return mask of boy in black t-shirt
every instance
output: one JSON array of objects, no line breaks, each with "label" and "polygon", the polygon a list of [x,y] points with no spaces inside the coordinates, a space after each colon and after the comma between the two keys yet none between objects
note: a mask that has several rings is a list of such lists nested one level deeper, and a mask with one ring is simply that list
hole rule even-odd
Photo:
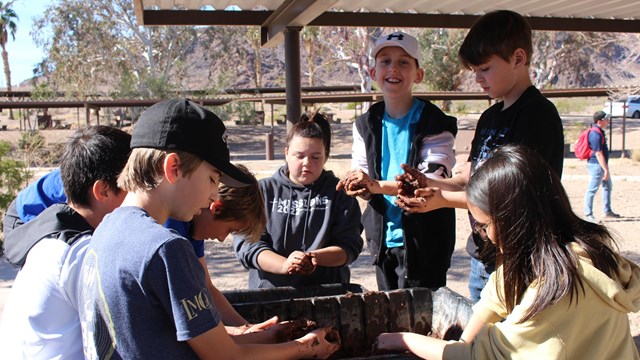
[{"label": "boy in black t-shirt", "polygon": [[[554,105],[542,95],[532,84],[529,74],[530,61],[532,54],[531,29],[523,17],[513,11],[501,10],[488,13],[477,20],[468,33],[459,51],[459,57],[463,65],[474,72],[476,81],[490,97],[503,99],[484,112],[478,121],[469,157],[461,173],[450,179],[427,179],[411,169],[406,168],[407,173],[400,177],[410,179],[417,178],[422,189],[416,190],[415,194],[401,194],[398,198],[398,205],[408,212],[425,212],[445,207],[466,208],[466,195],[464,190],[471,175],[491,154],[494,149],[507,144],[521,144],[532,148],[548,162],[557,175],[561,177],[564,155],[564,140],[561,119]],[[475,220],[470,216],[473,232],[468,239],[467,250],[471,257],[471,270],[469,284],[471,299],[475,302],[479,301],[481,291],[495,267],[495,251],[483,251],[483,241],[477,233],[483,232],[487,229],[477,228]],[[504,201],[508,201],[507,193]]]}]

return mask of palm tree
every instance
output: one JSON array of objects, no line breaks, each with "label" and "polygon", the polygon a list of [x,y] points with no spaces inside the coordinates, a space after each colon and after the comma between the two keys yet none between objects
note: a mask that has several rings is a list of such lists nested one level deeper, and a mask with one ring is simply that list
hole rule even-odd
[{"label": "palm tree", "polygon": [[[0,1],[0,46],[2,49],[2,56],[6,81],[7,83],[7,91],[11,92],[11,76],[8,58],[8,53],[6,49],[6,45],[10,36],[15,42],[15,33],[17,29],[17,23],[13,20],[18,20],[18,17],[16,13],[11,7],[14,1],[10,1],[4,4]],[[12,110],[10,108],[9,119],[13,120],[14,119]]]}]

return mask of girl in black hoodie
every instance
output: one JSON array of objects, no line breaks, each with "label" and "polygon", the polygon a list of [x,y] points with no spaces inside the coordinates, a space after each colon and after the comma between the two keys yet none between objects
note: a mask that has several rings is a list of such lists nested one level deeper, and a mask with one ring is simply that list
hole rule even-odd
[{"label": "girl in black hoodie", "polygon": [[266,209],[267,223],[266,230],[258,242],[252,243],[244,236],[234,234],[234,246],[238,260],[249,270],[249,288],[263,288],[340,283],[345,284],[350,282],[349,264],[356,260],[363,247],[361,217],[359,205],[356,199],[335,190],[339,179],[330,171],[324,170],[324,165],[329,157],[331,136],[330,124],[324,115],[317,113],[310,117],[306,115],[293,127],[287,137],[287,146],[285,150],[286,162],[272,177],[259,180]]}]

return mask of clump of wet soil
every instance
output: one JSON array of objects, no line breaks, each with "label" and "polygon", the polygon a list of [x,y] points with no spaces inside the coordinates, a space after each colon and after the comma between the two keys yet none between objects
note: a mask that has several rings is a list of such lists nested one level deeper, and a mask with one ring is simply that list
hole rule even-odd
[{"label": "clump of wet soil", "polygon": [[301,319],[299,320],[293,320],[286,322],[282,323],[283,327],[278,333],[277,342],[280,343],[291,341],[299,338],[305,335],[311,331],[317,328],[316,322],[306,319]]}]

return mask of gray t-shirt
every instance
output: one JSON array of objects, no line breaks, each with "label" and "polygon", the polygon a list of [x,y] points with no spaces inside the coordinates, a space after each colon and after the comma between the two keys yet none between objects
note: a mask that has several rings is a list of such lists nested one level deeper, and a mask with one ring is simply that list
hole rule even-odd
[{"label": "gray t-shirt", "polygon": [[204,333],[218,325],[220,317],[213,304],[205,282],[204,272],[188,240],[159,224],[143,209],[136,207],[123,207],[117,209],[105,218],[95,231],[83,263],[80,280],[79,309],[82,328],[85,358],[174,359],[198,358],[186,341]]}]

